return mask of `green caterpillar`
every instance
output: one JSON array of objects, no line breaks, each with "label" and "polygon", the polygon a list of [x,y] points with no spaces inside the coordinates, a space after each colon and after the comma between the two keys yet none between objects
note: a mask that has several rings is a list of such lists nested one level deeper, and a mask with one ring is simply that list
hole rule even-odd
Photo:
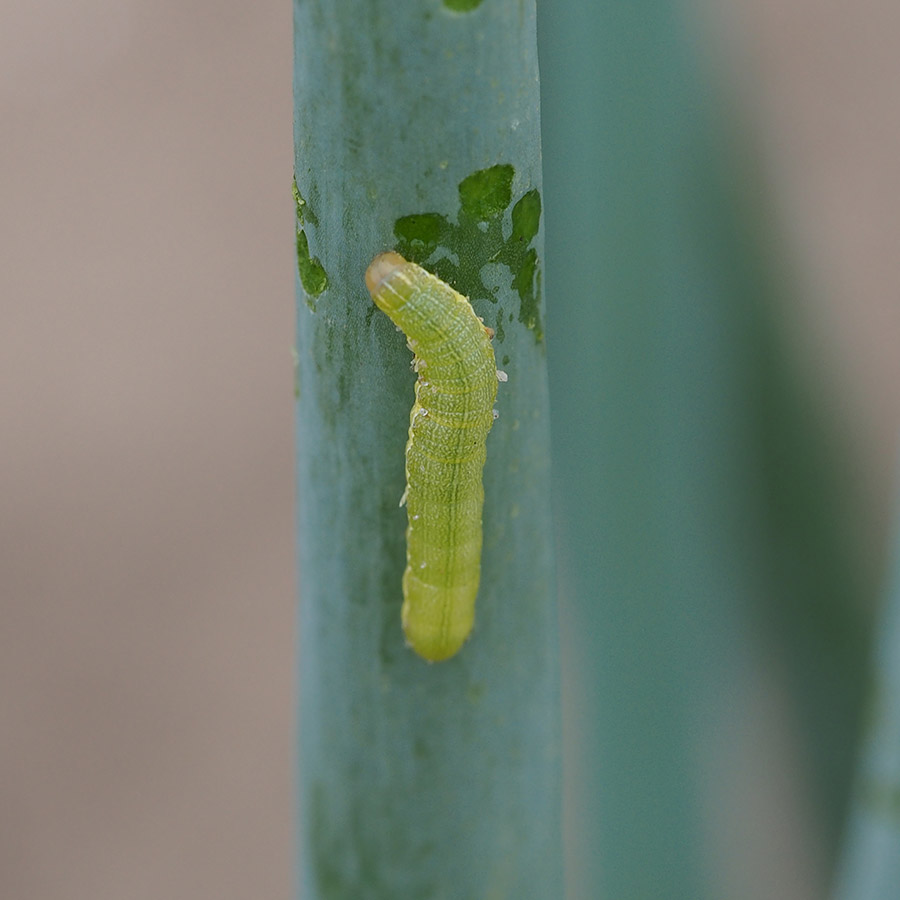
[{"label": "green caterpillar", "polygon": [[476,315],[468,300],[436,277],[392,251],[376,256],[366,271],[366,284],[376,305],[404,332],[415,356],[413,366],[418,375],[406,449],[406,489],[403,497],[408,509],[407,566],[402,579],[403,592],[402,625],[409,644],[421,657],[432,662],[448,659],[460,649],[472,630],[480,573],[483,498],[482,472],[486,457],[486,438],[493,422],[498,380],[506,377],[497,370],[491,340],[493,334]]}]

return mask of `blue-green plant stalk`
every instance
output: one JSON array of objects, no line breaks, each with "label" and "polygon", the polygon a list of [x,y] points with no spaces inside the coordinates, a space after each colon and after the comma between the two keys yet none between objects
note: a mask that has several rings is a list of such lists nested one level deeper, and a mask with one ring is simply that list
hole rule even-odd
[{"label": "blue-green plant stalk", "polygon": [[[297,472],[299,503],[299,891],[304,900],[474,900],[562,898],[559,795],[558,654],[549,500],[548,405],[540,291],[543,241],[534,0],[295,0],[295,157],[298,273]],[[466,296],[493,332],[497,364],[509,374],[495,404],[500,416],[487,438],[481,576],[473,635],[451,660],[428,664],[405,645],[401,623],[406,514],[398,505],[404,490],[404,454],[415,380],[405,339],[371,301],[363,277],[375,254],[392,250],[417,263]]]},{"label": "blue-green plant stalk", "polygon": [[897,503],[894,527],[893,565],[881,614],[870,692],[868,732],[865,738],[859,763],[852,810],[846,830],[844,852],[834,895],[837,900],[895,900],[900,894],[900,503]]}]

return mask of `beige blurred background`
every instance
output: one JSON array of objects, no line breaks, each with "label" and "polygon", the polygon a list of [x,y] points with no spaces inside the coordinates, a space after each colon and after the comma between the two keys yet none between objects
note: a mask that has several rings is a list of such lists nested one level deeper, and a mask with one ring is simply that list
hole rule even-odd
[{"label": "beige blurred background", "polygon": [[[292,879],[293,477],[292,473],[293,213],[291,195],[291,7],[288,0],[245,3],[234,0],[45,0],[0,8],[0,648],[0,896],[11,900],[189,898],[288,900]],[[759,125],[766,166],[809,296],[789,313],[805,355],[846,420],[874,536],[884,528],[900,415],[900,116],[900,6],[895,1],[709,0],[746,104]]]}]

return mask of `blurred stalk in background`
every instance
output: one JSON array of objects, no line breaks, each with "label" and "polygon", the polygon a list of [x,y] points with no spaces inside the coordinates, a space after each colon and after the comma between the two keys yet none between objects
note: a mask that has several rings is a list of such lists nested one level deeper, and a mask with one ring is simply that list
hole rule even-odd
[{"label": "blurred stalk in background", "polygon": [[752,859],[756,882],[735,885],[716,849],[745,828],[746,807],[726,805],[711,783],[717,768],[734,780],[738,759],[721,759],[723,725],[747,715],[739,704],[763,666],[775,684],[785,684],[802,743],[799,793],[809,793],[823,857],[832,860],[847,795],[862,687],[866,638],[864,593],[848,536],[855,525],[837,487],[842,479],[829,422],[790,353],[777,310],[790,294],[776,231],[757,198],[755,171],[728,140],[737,123],[725,115],[685,6],[673,0],[579,3],[545,2],[540,23],[550,310],[549,339],[556,503],[559,514],[567,741],[567,847],[571,900],[620,900],[770,897],[772,859]]},{"label": "blurred stalk in background", "polygon": [[878,644],[874,662],[869,701],[868,729],[855,785],[853,809],[847,830],[840,876],[835,895],[836,900],[895,900],[900,893],[900,503],[898,503],[894,527],[893,552],[893,568],[887,588],[885,602],[879,619]]},{"label": "blurred stalk in background", "polygon": [[[389,4],[361,0],[295,0],[295,163],[298,222],[297,451],[300,592],[299,693],[300,894],[306,900],[545,899],[562,897],[558,655],[549,489],[549,419],[540,291],[543,256],[538,83],[534,0],[402,0]],[[397,505],[404,490],[404,454],[414,382],[404,339],[370,301],[362,277],[371,258],[390,247],[423,264],[470,297],[478,314],[494,329],[497,363],[510,377],[498,396],[499,419],[488,438],[481,584],[473,636],[459,656],[430,666],[404,646],[400,617],[406,512]]]}]

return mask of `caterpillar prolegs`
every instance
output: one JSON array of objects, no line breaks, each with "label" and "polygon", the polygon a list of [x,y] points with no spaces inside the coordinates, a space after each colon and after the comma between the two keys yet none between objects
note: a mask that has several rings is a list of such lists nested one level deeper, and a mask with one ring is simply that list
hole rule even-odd
[{"label": "caterpillar prolegs", "polygon": [[418,654],[428,661],[442,661],[456,654],[471,632],[479,582],[482,541],[483,471],[486,455],[486,437],[493,423],[498,377],[490,332],[478,318],[468,300],[443,281],[391,251],[375,257],[366,272],[366,284],[376,305],[404,332],[415,357],[413,366],[418,375],[406,449],[407,565],[403,577],[402,625],[408,642]]}]

